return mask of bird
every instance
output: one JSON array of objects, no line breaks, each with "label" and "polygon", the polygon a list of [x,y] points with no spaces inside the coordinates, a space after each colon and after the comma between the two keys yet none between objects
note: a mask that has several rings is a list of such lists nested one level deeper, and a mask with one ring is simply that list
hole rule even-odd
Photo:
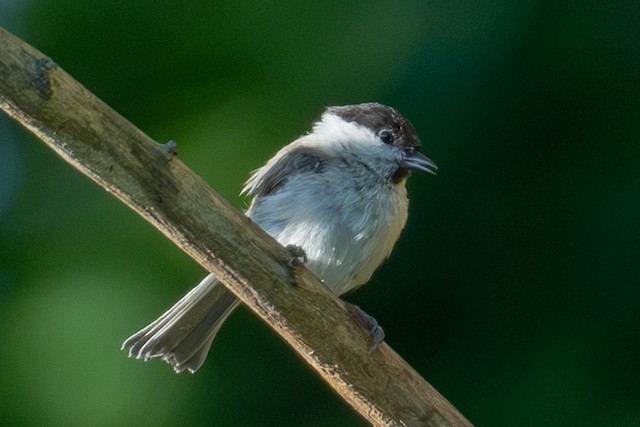
[{"label": "bird", "polygon": [[[282,148],[263,166],[252,173],[240,193],[252,197],[247,216],[283,245],[302,255],[306,266],[338,297],[366,283],[380,264],[389,256],[405,225],[408,215],[407,179],[412,171],[436,175],[437,165],[421,152],[421,143],[413,125],[394,108],[375,102],[326,107],[310,131]],[[160,317],[127,339],[121,347],[132,357],[145,360],[160,359],[170,364],[176,372],[195,372],[202,366],[219,329],[240,302],[213,274],[209,274]],[[370,330],[373,341],[372,350],[384,339],[384,332],[374,319],[356,306],[350,305]]]}]

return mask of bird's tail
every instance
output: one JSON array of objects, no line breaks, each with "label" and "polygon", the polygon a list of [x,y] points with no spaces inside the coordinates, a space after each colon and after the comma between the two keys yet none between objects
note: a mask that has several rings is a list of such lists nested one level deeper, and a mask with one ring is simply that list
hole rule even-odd
[{"label": "bird's tail", "polygon": [[160,358],[170,364],[176,372],[188,371],[194,373],[203,363],[215,336],[224,321],[240,303],[214,276],[210,274],[166,312],[153,322],[126,340],[121,349],[130,351],[128,356],[146,360]]}]

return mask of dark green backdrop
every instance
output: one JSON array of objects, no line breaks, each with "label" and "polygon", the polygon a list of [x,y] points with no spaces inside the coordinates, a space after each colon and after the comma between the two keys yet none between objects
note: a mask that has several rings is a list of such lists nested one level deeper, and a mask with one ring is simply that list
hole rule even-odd
[{"label": "dark green backdrop", "polygon": [[[392,256],[364,288],[347,297],[381,321],[391,345],[478,426],[640,426],[640,66],[640,7],[637,1],[490,1],[236,2],[3,0],[0,4],[0,24],[49,55],[68,72],[156,140],[176,139],[182,160],[241,208],[248,203],[236,196],[247,174],[284,144],[306,131],[324,106],[374,100],[396,106],[415,123],[428,155],[441,167],[438,177],[414,176],[409,184],[412,202],[409,222]],[[5,117],[0,117],[0,418],[1,424],[62,426],[151,425],[359,426],[364,424],[272,332],[246,310],[239,311],[222,330],[203,369],[196,376],[174,374],[164,363],[131,361],[118,349],[122,340],[163,311],[205,272],[148,225]]]}]

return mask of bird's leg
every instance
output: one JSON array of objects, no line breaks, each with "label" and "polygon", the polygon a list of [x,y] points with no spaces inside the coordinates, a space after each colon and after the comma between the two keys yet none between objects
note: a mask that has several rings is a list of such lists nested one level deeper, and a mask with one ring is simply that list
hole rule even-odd
[{"label": "bird's leg", "polygon": [[382,328],[378,323],[375,318],[365,312],[357,306],[348,302],[344,302],[347,311],[354,317],[367,329],[372,340],[372,344],[369,350],[370,353],[376,350],[384,340],[385,336],[384,330]]}]

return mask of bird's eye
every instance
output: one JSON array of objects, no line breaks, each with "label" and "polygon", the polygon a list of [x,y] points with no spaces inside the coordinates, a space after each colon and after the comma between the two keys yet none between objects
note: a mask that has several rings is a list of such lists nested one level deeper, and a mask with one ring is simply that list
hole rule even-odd
[{"label": "bird's eye", "polygon": [[379,137],[382,142],[386,144],[390,144],[391,143],[393,139],[393,135],[391,131],[386,129],[385,130],[381,130],[379,134]]}]

